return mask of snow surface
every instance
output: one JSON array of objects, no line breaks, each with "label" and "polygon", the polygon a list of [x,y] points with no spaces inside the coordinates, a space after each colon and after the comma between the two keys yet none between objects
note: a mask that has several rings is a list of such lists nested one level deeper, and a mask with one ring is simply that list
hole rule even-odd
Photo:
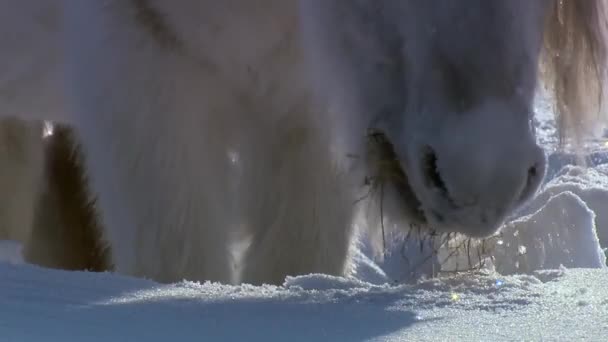
[{"label": "snow surface", "polygon": [[208,283],[203,284],[188,282],[170,285],[162,285],[149,281],[108,274],[55,271],[24,265],[1,264],[0,269],[0,341],[153,341],[186,340],[225,341],[452,341],[464,340],[603,341],[608,334],[608,295],[605,289],[608,278],[608,272],[588,269],[541,271],[534,274],[502,277],[492,273],[467,274],[449,278],[421,281],[414,285],[374,285],[359,280],[317,275],[288,278],[283,286],[230,286]]},{"label": "snow surface", "polygon": [[608,341],[608,272],[605,249],[608,245],[608,150],[603,139],[592,141],[586,148],[593,167],[573,166],[577,159],[572,153],[555,151],[555,128],[546,103],[540,101],[537,119],[539,138],[550,154],[547,180],[537,197],[515,215],[496,236],[483,240],[469,240],[456,236],[449,239],[418,239],[414,236],[387,235],[386,253],[381,259],[373,254],[369,241],[362,239],[353,246],[353,262],[349,276],[344,278],[316,274],[287,278],[282,286],[236,286],[187,282],[164,284],[107,273],[70,272],[46,269],[25,264],[20,255],[21,245],[8,241],[0,241],[0,341],[157,341],[180,340],[225,341],[479,341]]}]

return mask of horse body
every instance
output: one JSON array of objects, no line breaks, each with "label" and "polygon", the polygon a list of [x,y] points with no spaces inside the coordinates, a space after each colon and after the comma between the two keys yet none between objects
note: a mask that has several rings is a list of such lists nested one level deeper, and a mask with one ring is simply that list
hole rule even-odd
[{"label": "horse body", "polygon": [[[506,216],[534,194],[544,173],[545,161],[529,124],[546,19],[552,12],[551,1],[514,0],[507,2],[468,1],[468,6],[451,2],[409,1],[272,0],[215,2],[187,0],[176,3],[159,0],[64,0],[65,68],[69,117],[62,120],[76,131],[91,191],[116,271],[166,281],[186,279],[278,284],[288,275],[316,272],[344,274],[358,201],[365,175],[388,184],[394,191],[394,217],[405,211],[406,220],[423,224],[439,232],[485,236],[496,231]],[[235,242],[245,240],[249,244],[239,261],[233,254]],[[381,144],[370,142],[370,136],[381,136]]]}]

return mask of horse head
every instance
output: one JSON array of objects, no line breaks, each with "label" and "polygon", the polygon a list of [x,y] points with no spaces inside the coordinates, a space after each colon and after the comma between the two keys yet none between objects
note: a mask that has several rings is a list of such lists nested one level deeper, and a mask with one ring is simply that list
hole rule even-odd
[{"label": "horse head", "polygon": [[356,142],[367,141],[369,174],[390,183],[398,194],[399,205],[407,214],[409,221],[426,225],[438,232],[456,232],[478,237],[490,235],[500,227],[506,218],[535,194],[545,174],[546,159],[542,148],[537,144],[533,124],[533,103],[539,80],[543,75],[550,79],[561,117],[567,119],[562,131],[582,121],[582,112],[592,110],[587,94],[600,93],[604,75],[605,47],[605,14],[602,1],[550,0],[532,0],[489,1],[481,0],[449,1],[436,0],[368,1],[315,0],[302,2],[302,22],[305,39],[314,67],[312,74],[321,94],[338,109],[338,123],[348,124]]}]

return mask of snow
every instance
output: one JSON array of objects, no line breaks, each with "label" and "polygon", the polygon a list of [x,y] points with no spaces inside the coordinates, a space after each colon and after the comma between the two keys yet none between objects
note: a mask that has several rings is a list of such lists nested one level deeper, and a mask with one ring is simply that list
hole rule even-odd
[{"label": "snow", "polygon": [[537,197],[515,215],[496,236],[483,240],[471,240],[456,236],[446,239],[416,239],[416,235],[391,234],[386,237],[386,253],[381,259],[374,255],[368,241],[364,238],[354,244],[352,267],[348,278],[316,274],[287,278],[282,286],[225,285],[184,281],[176,284],[165,284],[108,273],[71,272],[40,268],[23,262],[19,244],[0,240],[0,341],[156,341],[175,340],[236,341],[440,341],[470,340],[604,341],[608,335],[608,272],[605,249],[608,245],[608,154],[604,141],[594,140],[587,148],[592,167],[574,166],[574,153],[555,151],[555,129],[545,103],[541,101],[537,124],[539,138],[550,154],[547,180]]},{"label": "snow", "polygon": [[320,275],[312,275],[288,278],[283,286],[230,286],[208,283],[203,284],[186,282],[164,286],[150,281],[108,274],[55,271],[28,265],[1,264],[0,272],[0,341],[163,341],[168,339],[219,341],[390,341],[493,340],[569,340],[602,341],[608,334],[608,296],[605,290],[608,272],[585,269],[546,271],[534,274],[500,277],[494,273],[467,274],[454,277],[421,281],[413,285],[373,285],[364,281]]}]

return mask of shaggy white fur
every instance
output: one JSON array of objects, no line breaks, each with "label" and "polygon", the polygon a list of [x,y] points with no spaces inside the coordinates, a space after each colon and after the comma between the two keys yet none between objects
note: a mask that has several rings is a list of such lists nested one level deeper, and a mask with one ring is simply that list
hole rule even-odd
[{"label": "shaggy white fur", "polygon": [[51,0],[42,2],[34,0],[15,1],[7,0],[0,0],[0,41],[2,48],[0,55],[0,116],[11,116],[27,119],[61,121],[67,121],[66,101],[64,92],[63,65],[64,61],[63,50],[63,0]]},{"label": "shaggy white fur", "polygon": [[0,235],[0,240],[13,240],[23,243],[29,239],[34,213],[34,205],[41,186],[43,154],[42,147],[42,124],[26,122],[12,118],[8,119],[4,118],[0,120]]},{"label": "shaggy white fur", "polygon": [[[0,0],[0,9],[11,9],[11,21],[0,23],[0,46],[9,46],[13,54],[5,59],[17,82],[0,82],[0,105],[22,118],[48,119],[72,125],[79,138],[92,191],[117,272],[167,281],[186,279],[230,282],[281,283],[287,275],[317,272],[342,275],[346,267],[358,198],[369,169],[354,164],[366,161],[367,128],[382,130],[395,154],[389,156],[400,173],[386,182],[397,184],[396,208],[404,208],[440,231],[485,235],[494,232],[509,212],[533,195],[544,173],[544,158],[529,127],[529,110],[536,81],[536,58],[541,45],[543,5],[535,5],[515,22],[510,12],[528,1],[518,0],[500,5],[478,5],[479,15],[466,17],[458,31],[452,29],[454,7],[442,2],[436,11],[421,2],[406,10],[396,3],[276,0],[251,1],[149,0],[47,0],[42,8],[37,1],[24,0],[16,7],[7,0]],[[490,17],[497,27],[507,27],[498,40],[477,31]],[[469,34],[476,33],[480,46],[489,54],[479,58],[477,47],[453,45],[453,41],[471,41]],[[462,61],[468,60],[487,72],[476,78]],[[496,153],[512,153],[511,164],[505,167]],[[236,257],[234,244],[246,241],[245,254]],[[443,31],[434,39],[425,17]],[[516,59],[506,51],[520,51],[525,58]],[[48,60],[19,60],[20,54]],[[6,66],[0,66],[0,76],[10,75]],[[31,83],[26,71],[42,81]],[[22,44],[25,39],[42,45]],[[506,82],[490,83],[492,77]]]},{"label": "shaggy white fur", "polygon": [[[72,76],[77,109],[73,124],[79,133],[90,171],[90,181],[96,195],[117,271],[167,281],[183,279],[281,283],[286,275],[316,272],[339,274],[344,270],[351,233],[350,223],[354,206],[352,189],[357,188],[343,175],[345,171],[330,150],[332,134],[326,112],[311,104],[299,50],[296,7],[293,1],[266,1],[263,9],[257,4],[233,6],[234,1],[213,5],[196,1],[185,1],[182,6],[165,6],[163,1],[151,2],[162,7],[177,36],[184,40],[164,42],[139,20],[155,20],[150,18],[137,18],[133,1],[74,1],[69,8]],[[233,276],[230,247],[235,235],[251,238],[241,277]],[[218,13],[229,13],[229,17],[217,17]]]}]

